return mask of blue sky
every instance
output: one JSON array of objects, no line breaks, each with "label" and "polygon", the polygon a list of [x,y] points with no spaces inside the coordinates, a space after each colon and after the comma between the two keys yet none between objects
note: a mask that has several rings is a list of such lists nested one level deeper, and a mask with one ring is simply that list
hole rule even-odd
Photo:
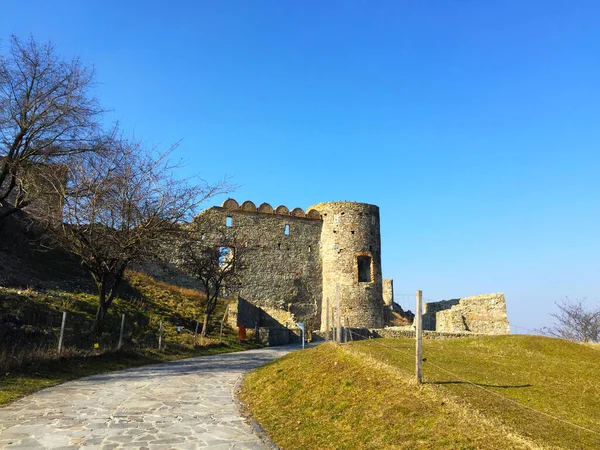
[{"label": "blue sky", "polygon": [[303,208],[322,201],[351,200],[378,204],[381,210],[384,276],[394,278],[396,295],[423,289],[425,298],[434,300],[501,291],[506,294],[511,325],[530,329],[550,324],[555,301],[587,297],[590,305],[600,303],[600,151],[600,4],[593,1],[295,1],[59,1],[29,1],[24,15],[22,1],[6,0],[1,4],[0,35],[4,47],[11,33],[41,41],[52,40],[61,56],[77,56],[96,69],[98,97],[111,112],[106,121],[119,120],[126,132],[165,148],[181,139],[176,155],[188,162],[181,175],[198,174],[210,182],[229,174],[238,186],[233,198]]}]

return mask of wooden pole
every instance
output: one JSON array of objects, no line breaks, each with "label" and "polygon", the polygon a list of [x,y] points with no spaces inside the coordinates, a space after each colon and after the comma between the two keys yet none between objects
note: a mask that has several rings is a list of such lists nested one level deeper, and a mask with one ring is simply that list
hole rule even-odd
[{"label": "wooden pole", "polygon": [[415,356],[416,368],[416,376],[418,383],[422,383],[422,291],[417,289],[416,296],[416,313],[415,317],[416,331],[415,329],[416,337],[416,352]]},{"label": "wooden pole", "polygon": [[344,320],[345,328],[345,332],[346,330],[345,337],[345,341],[347,342],[350,340],[352,340],[351,332],[349,330],[349,321],[348,317],[345,317],[345,322]]},{"label": "wooden pole", "polygon": [[122,314],[122,318],[120,330],[120,334],[118,346],[118,350],[121,350],[123,345],[124,332],[125,320],[125,314]]},{"label": "wooden pole", "polygon": [[222,340],[223,328],[223,324],[226,318],[228,312],[229,304],[227,304],[225,310],[223,317],[221,321],[220,328],[220,335],[219,342],[223,341]]},{"label": "wooden pole", "polygon": [[161,319],[159,326],[159,339],[158,346],[159,352],[162,348],[162,343],[163,325],[162,321]]},{"label": "wooden pole", "polygon": [[339,284],[336,284],[336,288],[335,292],[336,296],[336,300],[337,320],[337,342],[341,344],[342,340],[341,331],[341,316],[340,303]]},{"label": "wooden pole", "polygon": [[326,336],[326,341],[330,341],[330,337],[329,332],[330,334],[329,323],[330,310],[329,305],[329,297],[326,297],[326,304],[325,313],[326,311],[325,318],[325,332],[326,330],[325,338]]},{"label": "wooden pole", "polygon": [[64,333],[66,322],[66,314],[67,316],[66,310],[64,313],[63,311],[62,319],[61,328],[58,346],[58,355],[60,358],[62,351],[63,343]]}]

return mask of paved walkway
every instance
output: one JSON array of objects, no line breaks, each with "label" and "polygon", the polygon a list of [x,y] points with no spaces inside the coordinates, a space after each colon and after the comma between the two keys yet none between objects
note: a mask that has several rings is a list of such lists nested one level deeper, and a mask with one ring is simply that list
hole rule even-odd
[{"label": "paved walkway", "polygon": [[128,448],[149,449],[265,449],[269,447],[260,440],[240,415],[233,397],[234,386],[244,373],[298,348],[296,345],[201,357],[98,375],[70,382],[43,390],[0,409],[0,448],[41,449],[100,449],[104,450]]}]

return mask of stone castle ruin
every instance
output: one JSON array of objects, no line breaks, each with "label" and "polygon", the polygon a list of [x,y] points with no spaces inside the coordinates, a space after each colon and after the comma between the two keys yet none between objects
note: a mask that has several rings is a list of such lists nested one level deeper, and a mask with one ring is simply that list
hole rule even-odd
[{"label": "stone castle ruin", "polygon": [[[239,272],[240,283],[238,291],[226,293],[228,297],[239,299],[231,309],[230,322],[233,326],[294,328],[298,322],[305,322],[307,329],[324,331],[333,322],[332,311],[339,297],[342,325],[352,328],[379,329],[390,323],[391,311],[403,311],[393,300],[393,283],[391,279],[382,279],[380,225],[379,208],[374,205],[348,201],[319,203],[308,208],[306,212],[300,208],[290,210],[282,205],[274,208],[266,202],[258,206],[248,200],[241,204],[230,198],[219,207],[212,207],[199,214],[194,221],[201,231],[203,241],[209,246],[226,247],[243,252],[244,263]],[[441,308],[430,302],[426,329],[436,329],[436,322],[449,329],[459,327],[453,325],[461,311],[477,310],[472,301],[459,305],[457,300]],[[486,329],[490,332],[509,332],[501,326],[475,327],[472,331]],[[508,325],[503,298],[498,303],[498,312],[504,308],[504,322]],[[501,320],[500,314],[486,316],[491,321]],[[474,314],[468,313],[469,321]],[[432,313],[438,317],[432,320]]]}]

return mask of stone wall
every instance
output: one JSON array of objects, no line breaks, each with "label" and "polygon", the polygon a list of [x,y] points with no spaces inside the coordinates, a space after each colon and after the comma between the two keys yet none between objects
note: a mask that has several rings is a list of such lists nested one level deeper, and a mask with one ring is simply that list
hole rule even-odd
[{"label": "stone wall", "polygon": [[393,279],[383,278],[382,281],[383,285],[382,286],[382,291],[384,304],[391,310],[393,310],[393,303],[394,299],[393,288]]},{"label": "stone wall", "polygon": [[[341,316],[346,320],[350,327],[384,327],[384,309],[382,288],[381,252],[380,241],[379,208],[374,205],[352,202],[326,202],[311,206],[323,217],[320,247],[320,253],[322,261],[323,295],[323,307],[326,308],[328,298],[330,307],[336,305],[337,288],[339,291]],[[358,276],[363,262],[368,264],[363,265],[362,277]],[[321,323],[321,330],[325,331],[325,319]],[[321,316],[325,317],[324,309]]]},{"label": "stone wall", "polygon": [[261,325],[260,320],[261,310],[257,307],[243,298],[238,296],[238,298],[229,304],[228,317],[228,324],[234,328],[237,328],[243,326],[249,329],[253,329]]},{"label": "stone wall", "polygon": [[448,309],[436,313],[436,331],[441,332],[470,332],[484,334],[506,334],[510,333],[510,328],[507,316],[504,294],[500,293],[496,293],[463,298],[461,298],[458,303]]},{"label": "stone wall", "polygon": [[451,300],[444,300],[436,302],[425,302],[423,306],[423,314],[422,316],[423,330],[427,330],[436,331],[436,314],[441,311],[446,310],[459,303],[459,299],[453,299]]},{"label": "stone wall", "polygon": [[260,327],[259,330],[259,340],[262,344],[270,346],[274,346],[285,345],[290,343],[290,330],[284,327]]},{"label": "stone wall", "polygon": [[[322,202],[305,211],[299,208],[289,209],[282,205],[275,208],[266,203],[257,206],[249,200],[240,204],[229,198],[221,207],[208,208],[194,219],[195,226],[199,230],[206,245],[210,247],[231,247],[241,258],[238,289],[224,293],[231,298],[239,296],[260,309],[260,327],[279,326],[294,327],[297,322],[305,322],[307,330],[325,329],[326,323],[324,313],[336,305],[336,295],[339,291],[340,313],[344,324],[356,327],[383,327],[385,323],[384,311],[392,312],[383,305],[379,208],[374,205],[352,202]],[[386,293],[389,303],[393,306],[392,280],[386,280]],[[246,323],[242,309],[237,312],[236,322]]]},{"label": "stone wall", "polygon": [[315,212],[306,213],[298,208],[291,210],[283,206],[273,209],[269,204],[262,204],[258,208],[250,202],[244,202],[241,206],[231,199],[225,202],[222,207],[214,207],[206,210],[196,217],[194,221],[204,235],[206,245],[240,247],[243,251],[243,269],[240,273],[241,285],[239,292],[229,292],[231,296],[239,295],[252,304],[266,311],[269,316],[273,318],[269,311],[282,311],[287,318],[306,322],[308,327],[317,328],[320,324],[320,311],[322,288],[322,271],[319,250],[321,227],[320,215]]},{"label": "stone wall", "polygon": [[[57,164],[32,163],[26,167],[22,168],[19,174],[19,179],[30,195],[30,203],[22,210],[34,218],[55,221],[61,221],[63,215],[62,210],[63,206],[61,197],[55,190],[54,184],[66,185],[68,169],[63,165]],[[14,188],[5,201],[5,205],[0,204],[0,209],[6,210],[11,209],[15,202],[18,190]],[[1,193],[9,186],[10,178],[7,178],[0,188]],[[4,167],[3,157],[0,157],[0,170]]]}]

